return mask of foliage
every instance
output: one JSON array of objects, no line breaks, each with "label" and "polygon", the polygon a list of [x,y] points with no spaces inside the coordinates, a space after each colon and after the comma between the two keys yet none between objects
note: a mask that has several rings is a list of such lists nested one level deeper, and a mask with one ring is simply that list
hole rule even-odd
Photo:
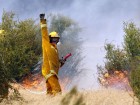
[{"label": "foliage", "polygon": [[124,30],[125,34],[124,39],[124,48],[127,52],[128,56],[130,60],[134,57],[136,56],[140,56],[140,30],[132,23],[129,24],[125,23],[124,26]]},{"label": "foliage", "polygon": [[78,24],[68,17],[58,14],[54,15],[51,15],[50,18],[50,26],[49,30],[51,31],[55,31],[59,33],[60,37],[60,42],[62,43],[58,46],[59,54],[60,58],[64,57],[66,54],[71,53],[72,53],[72,56],[65,64],[61,69],[60,72],[60,78],[68,77],[71,78],[75,77],[75,75],[76,75],[81,71],[79,67],[80,63],[83,58],[81,55],[81,48],[82,42],[79,37],[79,33],[81,30],[81,29]]},{"label": "foliage", "polygon": [[129,63],[127,55],[125,50],[118,48],[120,47],[115,47],[115,45],[111,43],[106,43],[104,46],[105,52],[106,50],[105,61],[105,67],[101,66],[102,65],[97,65],[97,69],[98,69],[99,76],[103,75],[106,71],[107,72],[110,74],[114,73],[114,71],[117,71],[115,70],[120,71],[128,70],[130,69],[129,67]]},{"label": "foliage", "polygon": [[41,53],[41,45],[38,45],[39,41],[36,39],[38,30],[38,26],[36,24],[35,26],[35,21],[31,19],[29,19],[22,21],[16,21],[15,18],[15,14],[12,12],[5,12],[4,10],[2,18],[2,22],[0,25],[0,29],[4,30],[4,32],[0,37],[0,77],[0,95],[3,96],[6,90],[8,93],[8,89],[11,87],[12,88],[9,83],[12,82],[13,79],[19,80],[22,76],[27,74],[28,73],[29,73],[32,68],[31,67],[38,62],[39,57]]},{"label": "foliage", "polygon": [[130,81],[131,86],[135,94],[135,95],[139,100],[140,103],[140,57],[136,57],[132,60],[134,61],[131,61],[131,68]]},{"label": "foliage", "polygon": [[137,96],[140,102],[140,32],[139,28],[138,28],[132,23],[128,24],[125,24],[124,30],[125,32],[124,40],[125,44],[124,43],[124,48],[126,51],[129,59],[131,72],[130,77],[130,83],[136,96]]},{"label": "foliage", "polygon": [[112,43],[107,43],[104,47],[106,51],[106,54],[105,59],[106,57],[105,68],[109,71],[107,72],[111,72],[110,73],[116,70],[128,70],[128,61],[127,57],[126,52],[118,47],[116,49],[115,45],[111,44]]}]

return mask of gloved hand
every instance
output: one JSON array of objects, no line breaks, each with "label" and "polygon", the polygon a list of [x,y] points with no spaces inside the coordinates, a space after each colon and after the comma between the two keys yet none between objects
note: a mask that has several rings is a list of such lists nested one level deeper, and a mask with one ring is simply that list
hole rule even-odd
[{"label": "gloved hand", "polygon": [[63,56],[62,59],[59,60],[60,64],[60,67],[62,67],[65,63],[66,60],[63,59]]},{"label": "gloved hand", "polygon": [[40,14],[40,19],[44,19],[45,15],[46,14]]}]

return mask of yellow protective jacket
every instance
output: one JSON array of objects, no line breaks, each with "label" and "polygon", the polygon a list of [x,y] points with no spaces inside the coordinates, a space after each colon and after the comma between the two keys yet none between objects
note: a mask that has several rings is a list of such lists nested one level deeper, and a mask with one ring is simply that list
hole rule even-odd
[{"label": "yellow protective jacket", "polygon": [[41,20],[41,25],[42,41],[42,48],[43,58],[42,73],[45,78],[52,70],[55,71],[56,74],[58,74],[59,66],[60,68],[59,60],[58,51],[56,45],[50,43],[48,32],[47,27],[46,19],[41,19],[40,22]]}]

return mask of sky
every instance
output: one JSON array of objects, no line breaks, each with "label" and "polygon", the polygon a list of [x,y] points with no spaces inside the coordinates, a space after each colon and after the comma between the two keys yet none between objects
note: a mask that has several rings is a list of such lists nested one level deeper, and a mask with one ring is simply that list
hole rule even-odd
[{"label": "sky", "polygon": [[85,60],[83,61],[84,65],[85,68],[88,69],[85,76],[77,80],[81,88],[85,88],[98,87],[98,84],[96,79],[97,77],[97,71],[96,64],[103,65],[104,61],[105,52],[103,47],[106,42],[111,42],[116,45],[122,47],[124,33],[123,30],[123,23],[126,22],[133,22],[138,26],[140,26],[140,0],[10,0],[4,1],[6,0],[0,0],[0,19],[2,14],[3,10],[8,11],[13,11],[18,15],[19,19],[33,18],[37,20],[39,23],[39,14],[42,13],[48,14],[52,12],[55,13],[60,13],[71,18],[79,24],[82,28],[82,32],[80,33],[80,37],[85,41],[83,45],[83,49],[82,52],[85,57]]}]

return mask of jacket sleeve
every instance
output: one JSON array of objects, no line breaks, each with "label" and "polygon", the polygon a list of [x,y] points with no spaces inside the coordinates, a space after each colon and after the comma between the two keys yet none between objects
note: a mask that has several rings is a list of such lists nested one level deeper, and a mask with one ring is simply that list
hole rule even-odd
[{"label": "jacket sleeve", "polygon": [[42,38],[42,51],[43,59],[42,72],[43,76],[46,76],[49,72],[50,68],[49,59],[47,53],[48,51],[47,50],[50,46],[48,33],[46,19],[40,19],[41,30]]},{"label": "jacket sleeve", "polygon": [[41,19],[40,22],[41,28],[42,38],[43,44],[44,42],[49,43],[50,40],[49,39],[47,27],[46,19]]}]

